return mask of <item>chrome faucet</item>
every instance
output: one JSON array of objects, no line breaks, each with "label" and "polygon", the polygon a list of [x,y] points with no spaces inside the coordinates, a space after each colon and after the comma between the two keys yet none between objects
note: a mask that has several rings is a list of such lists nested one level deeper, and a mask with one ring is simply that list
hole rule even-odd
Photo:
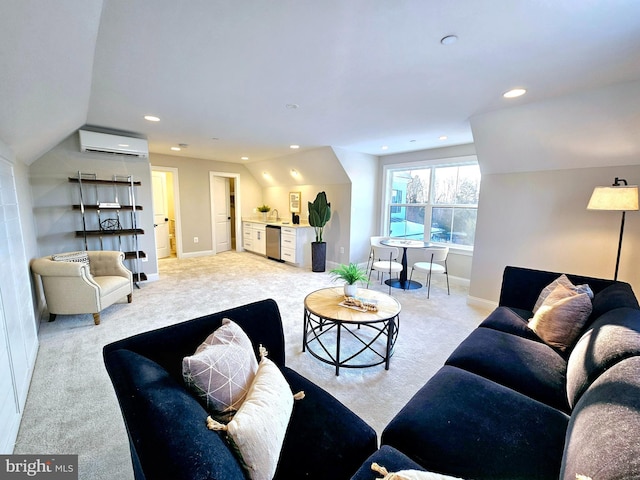
[{"label": "chrome faucet", "polygon": [[270,212],[272,212],[272,216],[275,211],[275,219],[276,221],[279,220],[279,213],[277,209],[274,209]]}]

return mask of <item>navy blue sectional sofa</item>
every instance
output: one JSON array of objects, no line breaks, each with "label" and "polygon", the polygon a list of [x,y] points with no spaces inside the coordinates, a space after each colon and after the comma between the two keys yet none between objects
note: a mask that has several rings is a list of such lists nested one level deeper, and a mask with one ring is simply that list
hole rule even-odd
[{"label": "navy blue sectional sofa", "polygon": [[252,341],[258,358],[258,347],[261,343],[268,350],[270,359],[280,368],[293,393],[305,391],[305,399],[295,402],[275,477],[282,480],[303,479],[348,479],[377,447],[377,436],[374,430],[335,398],[285,365],[283,328],[278,307],[272,299],[258,302],[138,335],[105,346],[103,353],[107,370],[114,386],[124,419],[129,439],[134,473],[137,480],[204,480],[246,480],[245,473],[224,438],[224,433],[207,430],[205,421],[208,414],[197,398],[186,390],[182,377],[182,358],[192,354],[208,335],[220,326],[223,318],[230,318],[244,330]]},{"label": "navy blue sectional sofa", "polygon": [[373,461],[392,471],[411,469],[425,470],[473,480],[574,480],[579,477],[600,480],[640,479],[640,308],[629,284],[568,274],[574,285],[588,283],[594,293],[592,312],[577,342],[567,351],[561,352],[543,343],[527,325],[537,298],[543,288],[561,274],[507,266],[504,272],[499,305],[454,351],[444,365],[415,395],[384,429],[379,450],[363,463],[352,480],[372,480],[380,477],[370,469]]}]

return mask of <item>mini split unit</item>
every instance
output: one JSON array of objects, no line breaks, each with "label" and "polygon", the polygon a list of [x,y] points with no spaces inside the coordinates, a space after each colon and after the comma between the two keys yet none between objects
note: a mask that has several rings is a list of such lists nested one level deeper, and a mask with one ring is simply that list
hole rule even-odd
[{"label": "mini split unit", "polygon": [[80,148],[81,152],[94,152],[129,156],[141,158],[148,158],[148,143],[146,139],[142,139],[90,131],[84,130],[79,130]]}]

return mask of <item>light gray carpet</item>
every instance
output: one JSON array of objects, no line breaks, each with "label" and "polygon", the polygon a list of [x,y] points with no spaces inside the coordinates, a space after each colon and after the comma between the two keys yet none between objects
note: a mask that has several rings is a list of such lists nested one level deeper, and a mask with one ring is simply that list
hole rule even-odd
[{"label": "light gray carpet", "polygon": [[[42,322],[40,330],[40,348],[15,450],[19,454],[79,454],[79,479],[133,479],[125,429],[115,395],[102,361],[102,346],[128,336],[265,298],[275,298],[281,311],[286,339],[287,365],[326,389],[348,406],[380,433],[395,414],[441,365],[450,353],[489,312],[466,305],[467,288],[452,283],[451,296],[447,296],[444,276],[434,279],[430,299],[426,299],[426,289],[407,291],[393,289],[392,293],[402,305],[399,335],[389,371],[383,365],[362,369],[341,369],[339,378],[335,376],[335,369],[302,352],[303,302],[307,294],[320,288],[335,285],[327,273],[316,273],[282,264],[248,253],[226,252],[214,256],[180,260],[168,259],[160,261],[160,280],[143,284],[141,289],[135,289],[133,304],[117,304],[103,311],[101,325],[95,326],[91,315],[59,316],[54,323]],[[388,292],[387,286],[372,281],[371,289]]]}]

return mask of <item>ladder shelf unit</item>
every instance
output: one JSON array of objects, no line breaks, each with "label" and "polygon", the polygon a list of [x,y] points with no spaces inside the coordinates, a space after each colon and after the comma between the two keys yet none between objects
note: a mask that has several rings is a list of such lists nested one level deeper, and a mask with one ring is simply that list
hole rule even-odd
[{"label": "ladder shelf unit", "polygon": [[141,261],[147,254],[139,248],[138,236],[144,234],[144,230],[138,227],[138,212],[144,208],[136,203],[136,187],[140,186],[141,182],[133,180],[133,176],[125,176],[113,175],[112,179],[98,179],[96,174],[90,173],[84,173],[79,171],[76,177],[68,177],[69,182],[78,184],[79,194],[79,203],[72,205],[73,210],[80,210],[82,222],[82,230],[76,230],[75,236],[83,239],[85,250],[90,250],[88,246],[98,244],[100,250],[109,249],[122,251],[133,275],[134,283],[139,289],[139,282],[147,280],[146,275],[142,272]]}]

